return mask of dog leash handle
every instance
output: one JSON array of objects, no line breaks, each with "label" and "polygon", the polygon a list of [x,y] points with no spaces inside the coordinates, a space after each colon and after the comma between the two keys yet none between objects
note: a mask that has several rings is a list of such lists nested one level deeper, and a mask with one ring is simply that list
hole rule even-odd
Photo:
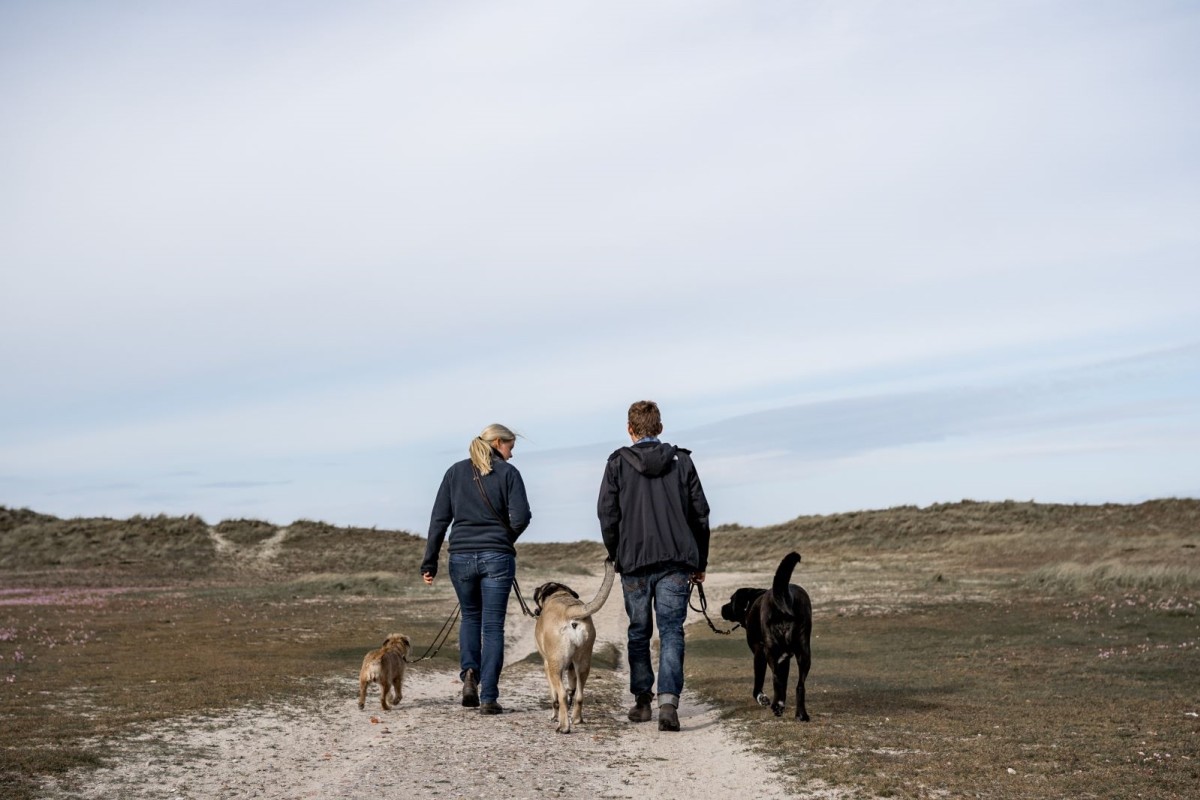
[{"label": "dog leash handle", "polygon": [[707,610],[707,601],[704,588],[702,584],[692,580],[691,584],[693,588],[697,590],[699,598],[700,607],[696,608],[691,605],[690,596],[689,597],[689,606],[692,610],[701,612],[712,631],[721,635],[730,635],[741,626],[737,623],[729,630],[718,629],[709,616]]}]

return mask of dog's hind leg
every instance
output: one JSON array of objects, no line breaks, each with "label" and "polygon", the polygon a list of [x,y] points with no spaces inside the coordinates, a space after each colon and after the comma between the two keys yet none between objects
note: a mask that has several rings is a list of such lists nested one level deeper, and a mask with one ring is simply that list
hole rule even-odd
[{"label": "dog's hind leg", "polygon": [[551,720],[557,720],[559,715],[558,712],[559,703],[558,694],[556,689],[554,680],[551,674],[551,667],[548,661],[544,661],[544,666],[549,688],[549,694],[551,709]]},{"label": "dog's hind leg", "polygon": [[754,680],[752,694],[755,700],[759,705],[766,706],[770,705],[770,700],[763,692],[767,662],[767,658],[766,653],[760,650],[756,650],[754,654]]},{"label": "dog's hind leg", "polygon": [[563,681],[565,670],[554,670],[547,662],[546,673],[550,687],[553,705],[556,713],[553,718],[557,719],[556,733],[570,733],[569,701],[568,694]]},{"label": "dog's hind leg", "polygon": [[364,709],[369,681],[360,678],[360,684],[358,702],[358,707],[361,711]]},{"label": "dog's hind leg", "polygon": [[773,702],[771,708],[775,716],[781,716],[785,707],[788,677],[791,663],[791,655],[787,654],[780,657],[774,665],[773,674]]},{"label": "dog's hind leg", "polygon": [[573,663],[568,662],[558,675],[560,696],[559,705],[559,725],[556,732],[563,733],[570,733],[574,703],[576,694],[576,676]]},{"label": "dog's hind leg", "polygon": [[582,710],[583,704],[584,686],[590,673],[590,664],[585,666],[580,664],[577,668],[577,689],[574,704],[574,723],[583,723]]},{"label": "dog's hind leg", "polygon": [[563,686],[566,693],[568,709],[574,707],[578,686],[577,674],[574,662],[567,665],[562,678]]},{"label": "dog's hind leg", "polygon": [[388,701],[388,696],[390,693],[390,688],[382,674],[381,674],[378,680],[381,692],[381,706],[384,711],[391,710]]},{"label": "dog's hind leg", "polygon": [[403,674],[396,676],[393,683],[395,694],[395,698],[392,704],[397,704],[402,700],[403,696],[402,692]]},{"label": "dog's hind leg", "polygon": [[801,652],[798,668],[799,675],[797,680],[796,695],[796,717],[803,721],[808,722],[810,718],[806,708],[806,698],[805,689],[807,676],[811,665],[811,656],[807,649]]}]

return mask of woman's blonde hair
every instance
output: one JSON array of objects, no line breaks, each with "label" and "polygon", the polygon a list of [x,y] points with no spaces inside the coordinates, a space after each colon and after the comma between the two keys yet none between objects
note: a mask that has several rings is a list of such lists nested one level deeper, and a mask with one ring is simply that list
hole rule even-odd
[{"label": "woman's blonde hair", "polygon": [[469,448],[470,459],[481,475],[489,474],[492,470],[493,443],[497,441],[510,442],[515,442],[518,435],[504,425],[498,424],[491,424],[484,429],[478,437],[471,441]]}]

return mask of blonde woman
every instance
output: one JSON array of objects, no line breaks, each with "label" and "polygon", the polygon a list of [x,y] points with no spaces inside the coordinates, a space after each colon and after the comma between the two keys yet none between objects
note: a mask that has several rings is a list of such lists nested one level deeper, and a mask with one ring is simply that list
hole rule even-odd
[{"label": "blonde woman", "polygon": [[425,583],[431,586],[437,573],[439,552],[449,528],[449,574],[461,607],[459,639],[463,707],[479,707],[482,714],[500,714],[498,679],[503,666],[505,614],[516,568],[515,540],[530,524],[531,514],[521,474],[508,463],[518,436],[504,425],[492,424],[470,443],[469,458],[452,465],[446,472],[436,497],[429,528],[426,552],[421,568]]}]

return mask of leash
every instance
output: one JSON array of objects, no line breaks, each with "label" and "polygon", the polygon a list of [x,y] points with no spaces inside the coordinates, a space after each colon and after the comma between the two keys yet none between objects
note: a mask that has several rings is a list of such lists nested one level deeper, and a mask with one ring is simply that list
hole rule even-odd
[{"label": "leash", "polygon": [[[431,659],[437,655],[441,648],[448,641],[449,635],[461,614],[461,606],[456,604],[450,616],[434,638],[433,642],[422,656],[414,660],[404,659],[409,663],[417,663]],[[531,610],[522,595],[519,585],[514,575],[513,586],[524,614],[535,619],[539,614]]]},{"label": "leash", "polygon": [[535,611],[530,609],[521,592],[518,582],[514,574],[513,583],[513,587],[517,598],[523,612],[527,617],[535,618],[539,617],[540,609]]},{"label": "leash", "polygon": [[692,581],[692,587],[697,591],[699,599],[700,607],[698,608],[692,605],[691,596],[689,592],[689,606],[693,611],[697,611],[703,615],[711,630],[717,634],[726,635],[732,634],[737,628],[741,627],[740,623],[735,623],[731,629],[727,630],[718,629],[709,616],[707,610],[707,600],[704,589],[702,584]]},{"label": "leash", "polygon": [[[495,509],[482,485],[482,477],[477,467],[472,462],[471,466],[474,482],[480,494],[481,498],[493,515],[501,524],[514,544],[518,536],[506,517],[500,515]],[[514,574],[512,585],[523,613],[528,617],[535,618],[539,615],[536,611],[531,611],[521,592],[519,584]]]},{"label": "leash", "polygon": [[449,635],[460,615],[461,611],[460,605],[456,603],[455,607],[450,616],[444,624],[438,634],[434,637],[434,641],[422,656],[416,659],[411,661],[406,658],[407,663],[417,663],[431,659],[435,656],[448,639]]}]

